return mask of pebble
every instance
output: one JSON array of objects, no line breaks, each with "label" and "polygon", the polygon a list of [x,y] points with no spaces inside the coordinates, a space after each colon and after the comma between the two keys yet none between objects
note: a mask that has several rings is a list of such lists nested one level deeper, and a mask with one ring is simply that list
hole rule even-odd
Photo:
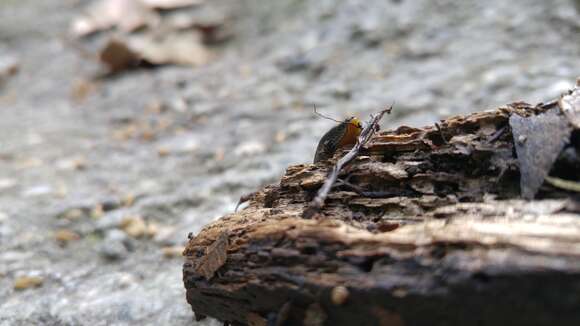
[{"label": "pebble", "polygon": [[80,235],[77,233],[69,229],[61,229],[56,232],[54,236],[56,241],[64,245],[68,244],[70,242],[75,241],[80,239]]},{"label": "pebble", "polygon": [[17,185],[17,181],[16,179],[6,178],[2,178],[4,179],[0,179],[0,191],[3,190],[12,188]]},{"label": "pebble", "polygon": [[183,252],[185,249],[185,247],[183,246],[170,246],[162,248],[162,250],[163,256],[166,258],[170,258],[181,257]]},{"label": "pebble", "polygon": [[347,300],[349,295],[349,292],[347,288],[343,286],[337,286],[332,289],[331,294],[331,299],[334,305],[340,305],[344,304]]},{"label": "pebble", "polygon": [[52,186],[47,184],[43,184],[41,185],[34,186],[30,188],[29,188],[22,192],[22,196],[25,197],[33,197],[45,195],[52,193],[54,190]]},{"label": "pebble", "polygon": [[234,150],[234,154],[237,156],[252,156],[264,153],[266,150],[266,148],[264,144],[260,142],[254,141],[250,141],[241,144]]},{"label": "pebble", "polygon": [[138,216],[128,216],[130,217],[125,217],[122,221],[120,226],[123,231],[129,236],[133,238],[138,238],[142,237],[147,234],[148,229],[146,224],[142,217]]},{"label": "pebble", "polygon": [[19,276],[15,279],[14,284],[14,289],[17,290],[23,290],[31,288],[36,288],[42,286],[44,280],[42,277],[38,276]]},{"label": "pebble", "polygon": [[110,260],[120,260],[124,259],[128,256],[130,244],[129,239],[126,233],[120,230],[115,229],[107,231],[105,238],[101,244],[98,249],[99,254],[104,258]]}]

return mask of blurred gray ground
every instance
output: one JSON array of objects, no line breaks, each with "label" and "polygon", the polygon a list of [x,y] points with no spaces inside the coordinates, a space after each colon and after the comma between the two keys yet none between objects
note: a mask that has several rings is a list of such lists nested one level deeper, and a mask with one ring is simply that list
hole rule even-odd
[{"label": "blurred gray ground", "polygon": [[[580,17],[571,0],[409,1],[207,1],[206,5],[231,13],[234,38],[223,46],[218,59],[207,66],[196,68],[171,66],[126,72],[100,82],[81,104],[70,98],[76,82],[91,75],[90,62],[64,41],[71,20],[84,9],[87,1],[64,0],[0,0],[0,64],[16,59],[20,72],[0,82],[0,325],[195,325],[192,312],[186,303],[181,278],[181,258],[169,252],[185,244],[188,232],[197,233],[206,223],[232,211],[240,195],[277,180],[289,164],[310,162],[319,137],[333,124],[315,117],[310,110],[314,102],[321,111],[339,118],[354,114],[364,117],[396,100],[395,110],[382,127],[429,124],[447,116],[486,109],[517,100],[533,103],[552,99],[571,86],[580,74]],[[39,287],[14,290],[24,275],[43,282]],[[136,135],[131,126],[153,126],[154,136]],[[205,321],[198,324],[209,325],[217,322]]]}]

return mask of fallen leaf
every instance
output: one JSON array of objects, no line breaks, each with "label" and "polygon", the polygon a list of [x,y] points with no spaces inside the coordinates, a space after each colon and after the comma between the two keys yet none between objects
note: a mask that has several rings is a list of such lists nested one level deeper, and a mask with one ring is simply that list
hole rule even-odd
[{"label": "fallen leaf", "polygon": [[208,281],[213,277],[215,272],[225,264],[227,258],[228,240],[228,236],[226,232],[222,232],[212,244],[206,248],[206,252],[204,256],[199,259],[196,264],[195,271],[198,274],[204,276]]},{"label": "fallen leaf", "polygon": [[131,39],[130,47],[134,52],[139,54],[139,57],[154,65],[172,64],[196,66],[202,65],[210,62],[213,56],[209,50],[202,44],[201,36],[195,31],[188,31],[184,32],[170,33],[159,36],[146,35],[135,37]]},{"label": "fallen leaf", "polygon": [[74,36],[81,37],[86,36],[101,31],[116,27],[124,32],[131,32],[145,26],[153,26],[159,23],[159,17],[151,8],[147,6],[140,0],[101,0],[88,8],[86,13],[73,21],[71,28],[71,32]]},{"label": "fallen leaf", "polygon": [[557,110],[550,110],[545,113],[528,117],[524,117],[514,114],[510,117],[509,122],[512,132],[519,164],[520,168],[520,184],[522,196],[527,199],[533,199],[562,149],[569,140],[571,129],[567,120],[563,116],[559,115]]},{"label": "fallen leaf", "polygon": [[114,74],[124,70],[138,67],[142,60],[141,56],[130,48],[124,41],[116,38],[111,38],[99,52],[99,61],[106,66],[110,74]]}]

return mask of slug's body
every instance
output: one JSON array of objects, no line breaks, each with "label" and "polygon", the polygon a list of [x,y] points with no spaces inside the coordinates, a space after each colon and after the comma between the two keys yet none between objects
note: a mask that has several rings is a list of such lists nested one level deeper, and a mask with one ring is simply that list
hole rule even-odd
[{"label": "slug's body", "polygon": [[321,139],[317,147],[314,159],[314,163],[331,158],[339,148],[355,144],[362,129],[362,123],[355,117],[347,119],[329,130]]}]

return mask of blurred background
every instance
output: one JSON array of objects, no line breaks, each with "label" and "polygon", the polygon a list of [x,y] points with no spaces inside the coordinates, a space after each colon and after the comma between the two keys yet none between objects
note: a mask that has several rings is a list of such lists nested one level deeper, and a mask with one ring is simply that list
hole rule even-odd
[{"label": "blurred background", "polygon": [[[263,1],[191,0],[0,0],[0,325],[196,325],[186,300],[181,277],[181,253],[189,232],[197,233],[204,225],[233,210],[240,196],[279,179],[289,164],[311,163],[318,140],[334,123],[314,116],[312,106],[338,120],[355,114],[366,121],[368,115],[396,101],[394,112],[383,121],[383,128],[427,125],[452,115],[484,110],[518,100],[534,103],[553,99],[572,86],[580,73],[580,19],[578,1],[566,0],[440,0]],[[204,320],[199,325],[218,325],[214,320]]]}]

